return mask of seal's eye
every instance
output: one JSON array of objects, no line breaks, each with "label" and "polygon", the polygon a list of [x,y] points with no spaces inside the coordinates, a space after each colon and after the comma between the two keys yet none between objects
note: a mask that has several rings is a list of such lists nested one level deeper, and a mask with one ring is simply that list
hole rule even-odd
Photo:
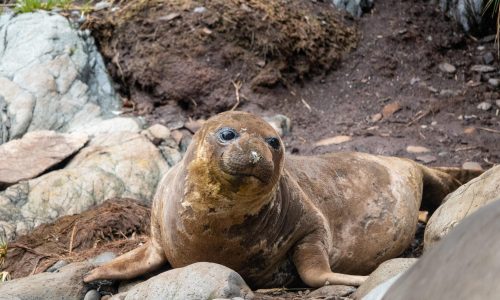
[{"label": "seal's eye", "polygon": [[238,136],[238,134],[234,129],[230,128],[221,128],[218,133],[218,137],[221,142],[228,142],[237,138]]},{"label": "seal's eye", "polygon": [[267,137],[266,141],[273,149],[278,150],[279,150],[280,146],[280,142],[278,138],[272,137],[268,138]]}]

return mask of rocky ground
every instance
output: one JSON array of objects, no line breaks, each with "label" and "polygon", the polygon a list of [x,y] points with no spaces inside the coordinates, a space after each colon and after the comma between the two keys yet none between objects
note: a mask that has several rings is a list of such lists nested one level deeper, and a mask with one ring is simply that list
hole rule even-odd
[{"label": "rocky ground", "polygon": [[[421,256],[425,242],[426,251],[473,211],[499,198],[498,163],[500,159],[500,68],[494,37],[486,28],[466,33],[435,4],[425,0],[409,1],[383,0],[362,2],[364,8],[335,3],[358,16],[363,9],[366,13],[360,18],[335,10],[324,1],[297,1],[290,5],[253,1],[160,1],[98,2],[91,14],[82,14],[80,10],[59,12],[73,21],[72,25],[58,14],[0,15],[0,230],[9,242],[0,241],[1,270],[20,280],[0,285],[0,295],[37,295],[92,299],[116,293],[140,298],[147,290],[166,295],[197,286],[196,295],[216,295],[223,298],[286,299],[360,299],[376,287],[384,291]],[[363,287],[331,286],[314,291],[306,288],[261,290],[251,292],[239,275],[225,267],[206,264],[162,274],[134,287],[137,282],[84,286],[80,279],[91,267],[144,243],[149,230],[149,205],[157,183],[166,170],[180,160],[191,138],[206,117],[228,109],[250,111],[265,117],[282,135],[289,153],[309,155],[335,151],[359,151],[412,158],[425,164],[493,169],[478,180],[456,191],[428,222],[421,222],[414,241],[400,259],[383,264]],[[484,288],[473,295],[489,295],[492,289]],[[477,250],[467,248],[463,261]],[[48,293],[53,282],[55,295]],[[165,276],[173,285],[158,284],[166,281]],[[490,232],[483,237],[492,241]],[[474,26],[469,19],[464,26]],[[43,288],[30,289],[34,284]]]}]

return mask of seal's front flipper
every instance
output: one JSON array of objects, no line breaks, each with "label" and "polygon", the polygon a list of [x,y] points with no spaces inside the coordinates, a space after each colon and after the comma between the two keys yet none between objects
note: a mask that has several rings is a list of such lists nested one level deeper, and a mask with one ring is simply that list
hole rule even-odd
[{"label": "seal's front flipper", "polygon": [[359,276],[335,273],[331,271],[328,256],[324,247],[320,241],[313,243],[304,243],[297,245],[293,255],[293,261],[302,280],[308,286],[317,288],[327,285],[343,285],[358,286],[366,280],[367,276]]},{"label": "seal's front flipper", "polygon": [[88,282],[105,279],[114,280],[121,280],[130,279],[149,272],[156,270],[168,262],[159,245],[152,241],[150,241],[140,247],[135,249],[120,256],[112,261],[89,272],[84,278],[84,282]]}]

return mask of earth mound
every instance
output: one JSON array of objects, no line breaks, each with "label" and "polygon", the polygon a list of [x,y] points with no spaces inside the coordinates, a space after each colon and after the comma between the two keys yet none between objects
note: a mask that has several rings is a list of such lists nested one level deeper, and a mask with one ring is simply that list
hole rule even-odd
[{"label": "earth mound", "polygon": [[[179,1],[133,0],[119,4],[119,9],[114,12],[92,17],[85,26],[91,29],[105,58],[110,62],[108,68],[116,81],[120,82],[122,95],[128,96],[139,113],[150,113],[154,107],[171,102],[180,104],[182,108],[193,111],[198,115],[226,110],[236,105],[234,96],[243,86],[248,88],[248,95],[263,88],[289,84],[288,82],[302,81],[314,75],[323,74],[335,68],[340,61],[342,55],[356,46],[358,35],[355,28],[347,25],[343,18],[330,4],[308,1],[217,0],[213,1]],[[243,101],[247,99],[242,92],[238,97]]]}]

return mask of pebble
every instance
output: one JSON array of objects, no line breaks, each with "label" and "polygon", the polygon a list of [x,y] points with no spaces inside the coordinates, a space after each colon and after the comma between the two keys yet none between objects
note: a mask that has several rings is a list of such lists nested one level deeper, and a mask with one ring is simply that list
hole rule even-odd
[{"label": "pebble", "polygon": [[277,132],[280,136],[286,136],[290,134],[292,129],[292,123],[290,119],[286,116],[281,114],[278,114],[271,117],[264,117],[264,120],[270,124]]},{"label": "pebble", "polygon": [[90,262],[93,266],[94,265],[98,266],[106,263],[116,258],[116,254],[112,253],[114,252],[104,252],[97,256],[91,259]]},{"label": "pebble", "polygon": [[492,106],[491,103],[487,102],[482,102],[478,104],[477,108],[481,110],[486,111],[490,110]]},{"label": "pebble", "polygon": [[413,77],[412,79],[411,77],[410,84],[411,85],[413,85],[421,80],[419,77]]},{"label": "pebble", "polygon": [[406,151],[409,153],[426,153],[431,151],[431,150],[425,147],[421,146],[417,146],[409,145],[411,146],[407,146]]},{"label": "pebble", "polygon": [[495,71],[495,68],[491,66],[485,65],[473,65],[470,70],[476,72],[482,73],[486,73]]},{"label": "pebble", "polygon": [[499,107],[500,109],[500,100],[496,100],[495,102],[498,108]]},{"label": "pebble", "polygon": [[109,8],[110,6],[111,8],[111,3],[110,3],[106,1],[102,1],[97,3],[94,5],[94,10],[97,11]]},{"label": "pebble", "polygon": [[439,64],[438,68],[443,72],[447,73],[452,74],[456,72],[456,67],[446,62],[442,62],[444,63]]},{"label": "pebble", "polygon": [[464,162],[462,166],[462,169],[471,170],[483,170],[483,169],[479,163],[475,162]]},{"label": "pebble", "polygon": [[371,121],[374,123],[380,121],[382,118],[383,117],[381,113],[378,113],[371,116]]},{"label": "pebble", "polygon": [[99,292],[95,290],[89,290],[86,294],[85,293],[84,300],[100,300],[101,298],[101,296]]},{"label": "pebble", "polygon": [[67,265],[68,263],[68,262],[64,260],[60,260],[46,270],[46,272],[56,272],[61,268]]},{"label": "pebble", "polygon": [[194,10],[194,13],[204,13],[207,9],[205,7],[201,6],[200,7],[196,7]]},{"label": "pebble", "polygon": [[439,94],[441,95],[439,96],[448,97],[456,96],[461,92],[454,90],[448,89],[445,89],[441,90]]},{"label": "pebble", "polygon": [[147,137],[153,144],[158,145],[163,141],[170,137],[170,130],[166,127],[160,124],[156,124],[154,125],[153,125],[147,129],[142,131],[141,134]]},{"label": "pebble", "polygon": [[489,65],[493,63],[494,59],[494,55],[490,52],[486,52],[483,56],[483,62],[487,65]]},{"label": "pebble", "polygon": [[352,138],[349,136],[341,135],[333,137],[323,139],[315,143],[314,146],[318,147],[323,146],[333,145],[340,144],[350,141]]},{"label": "pebble", "polygon": [[500,79],[494,78],[490,78],[489,80],[488,78],[488,82],[491,86],[495,87],[498,87],[500,83]]},{"label": "pebble", "polygon": [[431,155],[424,155],[422,156],[417,156],[416,158],[417,160],[427,164],[427,163],[431,163],[436,161],[438,159],[435,156]]}]

